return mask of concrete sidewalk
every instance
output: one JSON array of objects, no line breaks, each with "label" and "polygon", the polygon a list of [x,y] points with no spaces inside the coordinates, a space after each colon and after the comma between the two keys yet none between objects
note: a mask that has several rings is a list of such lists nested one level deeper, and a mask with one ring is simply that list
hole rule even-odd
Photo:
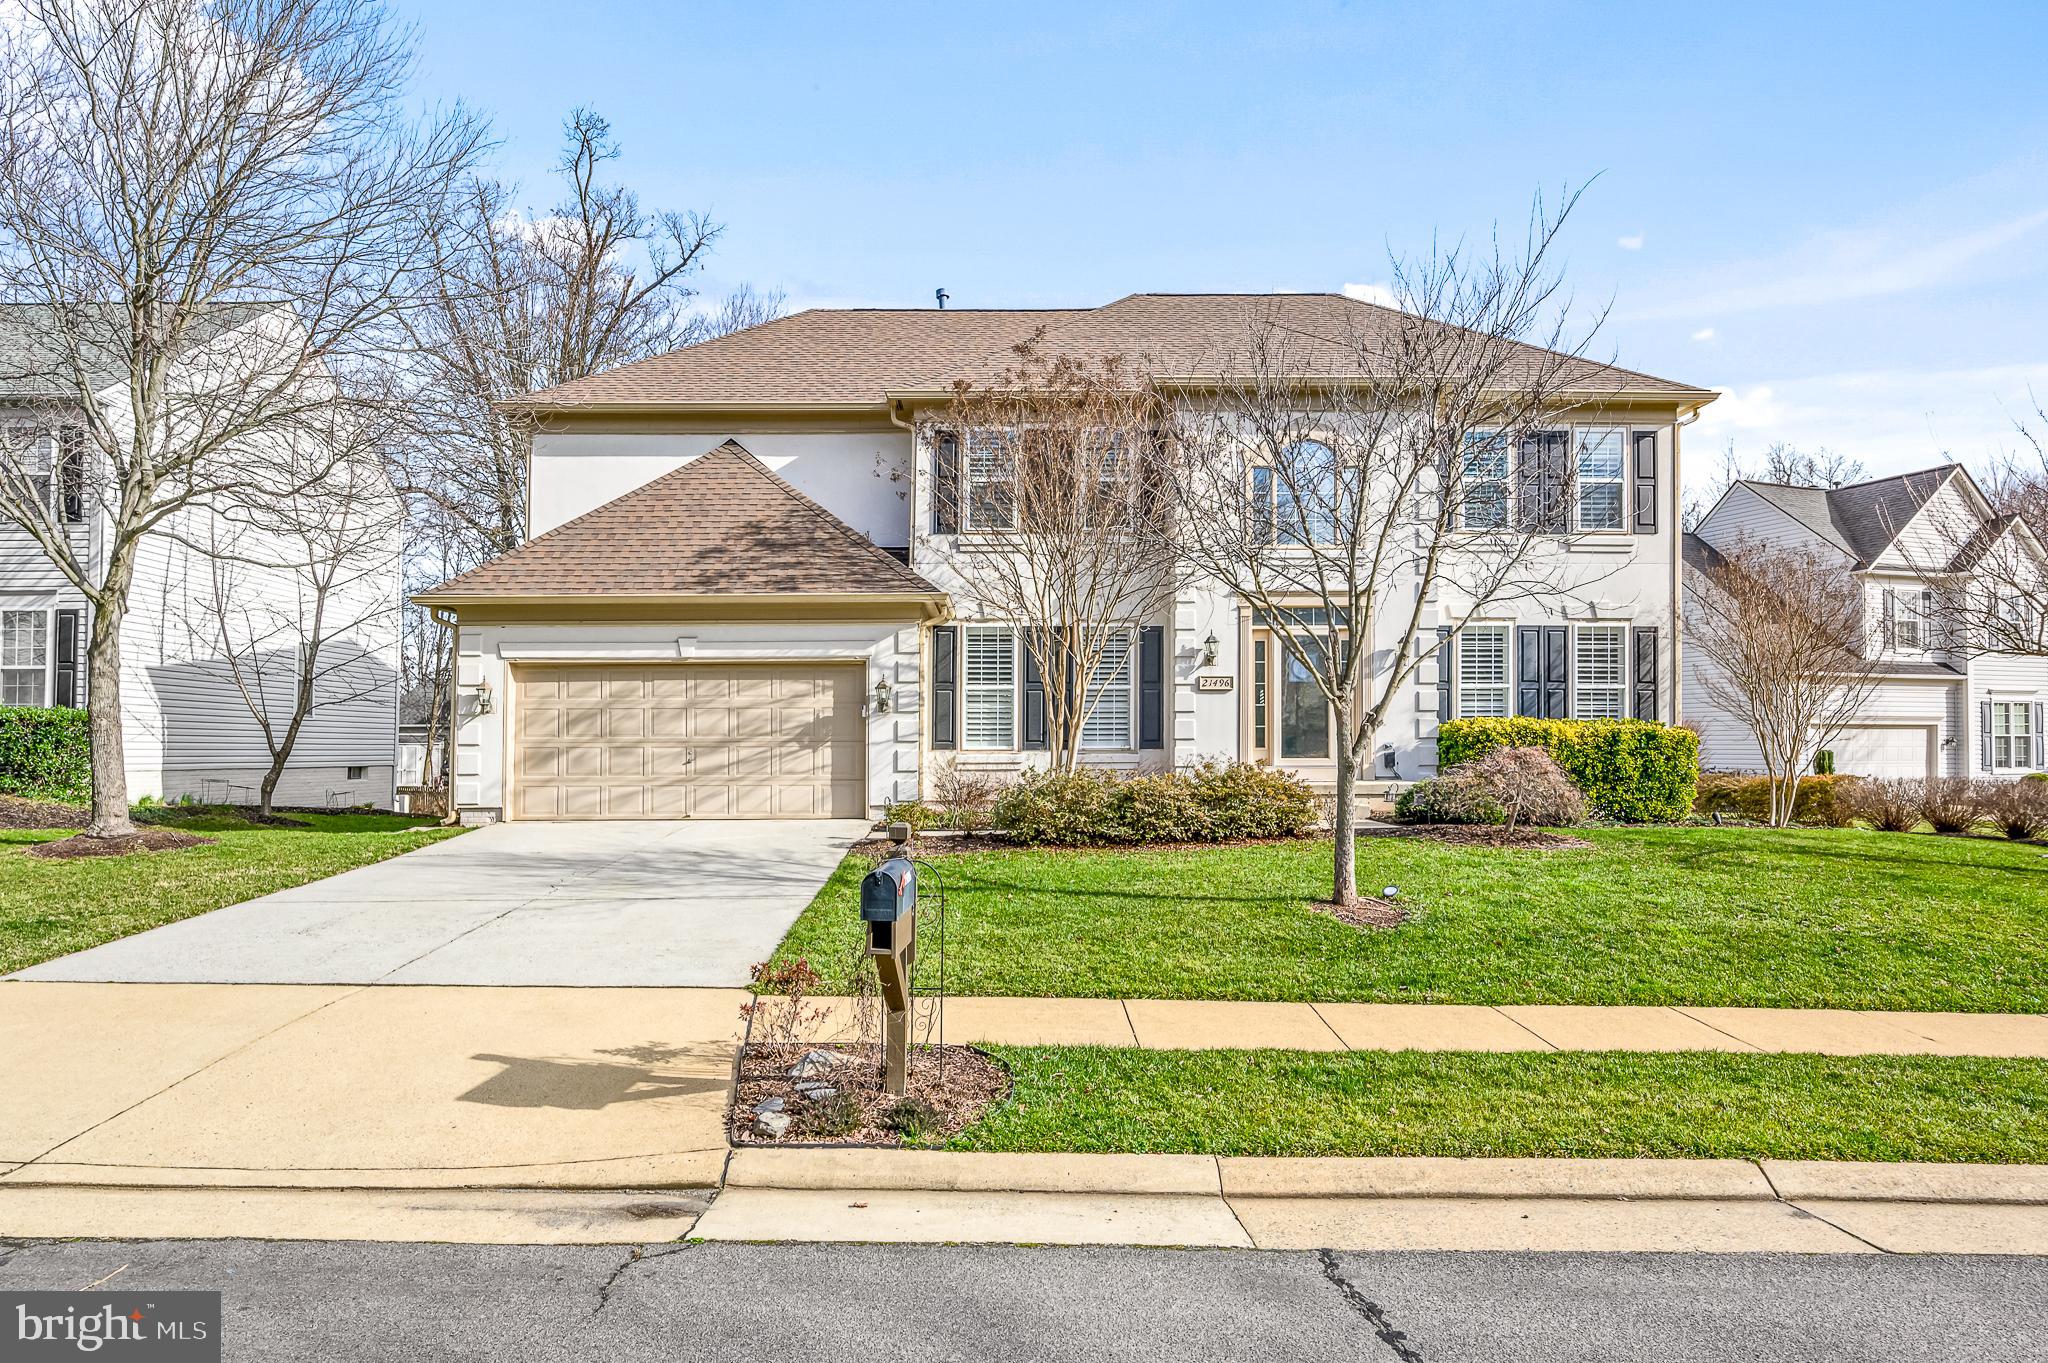
[{"label": "concrete sidewalk", "polygon": [[[1524,1005],[1473,1005],[958,997],[945,1000],[943,1018],[946,1041],[996,1045],[1092,1045],[1154,1049],[1449,1050],[1482,1051],[1657,1051],[1798,1052],[1837,1055],[1910,1055],[2048,1058],[2048,1015],[1936,1013],[1818,1009]],[[807,1030],[814,1041],[844,1038],[855,1031],[850,1001],[825,1000],[823,1016]],[[931,1000],[919,1001],[919,1037],[936,1036],[940,1016]]]}]

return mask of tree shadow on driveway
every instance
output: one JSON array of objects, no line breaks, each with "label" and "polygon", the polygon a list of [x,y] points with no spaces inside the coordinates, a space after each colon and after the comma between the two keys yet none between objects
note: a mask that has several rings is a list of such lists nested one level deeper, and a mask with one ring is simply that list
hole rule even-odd
[{"label": "tree shadow on driveway", "polygon": [[[721,1095],[727,1091],[730,1054],[721,1048],[703,1045],[670,1047],[652,1044],[604,1053],[628,1056],[639,1063],[479,1054],[471,1058],[501,1065],[501,1071],[460,1095],[459,1101],[506,1107],[596,1111],[620,1103],[700,1095]],[[682,1073],[666,1063],[679,1060],[692,1063],[687,1068],[712,1070],[716,1073]]]}]

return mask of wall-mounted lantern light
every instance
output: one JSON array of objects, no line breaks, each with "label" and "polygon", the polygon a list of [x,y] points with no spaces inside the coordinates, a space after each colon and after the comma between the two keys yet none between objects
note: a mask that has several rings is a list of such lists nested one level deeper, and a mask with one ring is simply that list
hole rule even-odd
[{"label": "wall-mounted lantern light", "polygon": [[479,716],[493,713],[493,692],[487,679],[479,682],[476,694],[474,713]]},{"label": "wall-mounted lantern light", "polygon": [[892,689],[887,679],[880,679],[876,684],[874,692],[875,709],[878,714],[889,714],[892,694]]},{"label": "wall-mounted lantern light", "polygon": [[1214,665],[1218,661],[1220,645],[1218,638],[1212,631],[1204,641],[1203,650],[1203,659],[1204,665]]}]

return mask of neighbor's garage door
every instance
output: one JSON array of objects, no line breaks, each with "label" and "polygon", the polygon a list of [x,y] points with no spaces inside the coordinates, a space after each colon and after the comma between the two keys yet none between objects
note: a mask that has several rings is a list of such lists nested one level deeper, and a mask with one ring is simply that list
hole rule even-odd
[{"label": "neighbor's garage door", "polygon": [[520,668],[516,673],[514,818],[531,819],[858,817],[864,813],[863,673],[858,666],[817,664],[657,664]]},{"label": "neighbor's garage door", "polygon": [[1838,773],[1877,777],[1925,778],[1933,774],[1934,726],[1903,725],[1858,727],[1844,731],[1829,746],[1834,754],[1834,768]]}]

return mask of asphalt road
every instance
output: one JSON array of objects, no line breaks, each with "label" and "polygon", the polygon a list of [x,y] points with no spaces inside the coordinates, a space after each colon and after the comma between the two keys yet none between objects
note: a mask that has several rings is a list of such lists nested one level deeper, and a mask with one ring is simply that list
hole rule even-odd
[{"label": "asphalt road", "polygon": [[1356,1254],[930,1246],[666,1245],[629,1249],[217,1241],[0,1244],[0,1290],[81,1288],[111,1274],[107,1287],[223,1289],[228,1358],[258,1360],[752,1360],[1033,1360],[1297,1360],[1706,1361],[1971,1359],[1976,1363],[2048,1359],[2048,1259],[1428,1253]]}]

